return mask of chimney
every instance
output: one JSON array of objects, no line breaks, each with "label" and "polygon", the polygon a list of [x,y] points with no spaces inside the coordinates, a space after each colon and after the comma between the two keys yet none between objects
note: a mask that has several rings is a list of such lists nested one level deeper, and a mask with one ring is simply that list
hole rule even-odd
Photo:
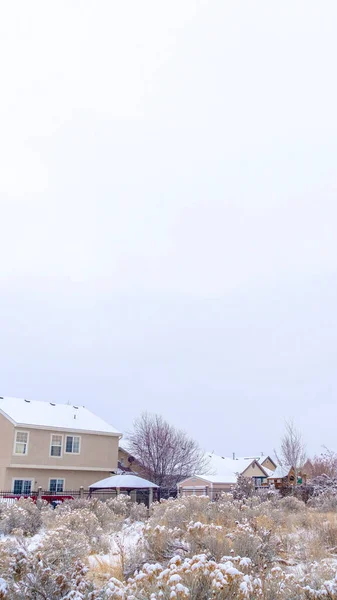
[{"label": "chimney", "polygon": [[233,452],[232,457],[233,455],[233,460],[235,460],[235,452]]}]

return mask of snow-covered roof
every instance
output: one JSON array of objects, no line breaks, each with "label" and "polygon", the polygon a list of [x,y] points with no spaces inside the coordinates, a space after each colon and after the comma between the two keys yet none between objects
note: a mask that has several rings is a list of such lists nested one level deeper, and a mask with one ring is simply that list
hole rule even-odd
[{"label": "snow-covered roof", "polygon": [[273,477],[274,475],[274,471],[265,467],[266,466],[263,466],[263,470],[267,473],[268,477]]},{"label": "snow-covered roof", "polygon": [[102,489],[121,488],[134,489],[153,488],[157,488],[158,486],[151,482],[136,475],[125,474],[123,475],[115,475],[99,481],[89,486],[89,489]]},{"label": "snow-covered roof", "polygon": [[46,428],[107,434],[122,436],[117,430],[87,409],[77,405],[59,404],[47,402],[35,401],[9,397],[0,397],[0,413],[6,417],[15,425],[21,427]]},{"label": "snow-covered roof", "polygon": [[[195,477],[198,477],[213,483],[236,483],[238,473],[242,473],[253,463],[258,462],[257,459],[250,457],[233,459],[228,457],[224,457],[211,453],[207,453],[206,458],[208,461],[208,470],[210,474],[195,474]],[[267,470],[259,464],[260,469],[265,472]],[[258,472],[256,476],[260,476]]]},{"label": "snow-covered roof", "polygon": [[278,466],[274,472],[267,478],[271,479],[277,479],[287,477],[292,468],[293,467],[285,465],[287,466]]}]

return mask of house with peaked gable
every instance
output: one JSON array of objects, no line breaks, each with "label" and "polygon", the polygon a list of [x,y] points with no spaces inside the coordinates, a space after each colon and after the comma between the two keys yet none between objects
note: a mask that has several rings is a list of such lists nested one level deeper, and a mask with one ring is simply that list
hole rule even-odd
[{"label": "house with peaked gable", "polygon": [[27,494],[41,487],[44,491],[59,492],[66,490],[77,490],[82,486],[85,490],[95,481],[108,477],[117,469],[119,439],[123,436],[120,432],[84,407],[79,406],[6,397],[0,397],[0,489],[18,494]]},{"label": "house with peaked gable", "polygon": [[247,457],[239,458],[234,457],[230,458],[216,455],[209,452],[206,456],[208,460],[208,470],[209,474],[196,474],[178,483],[178,491],[179,495],[204,494],[214,497],[219,493],[223,491],[229,491],[236,482],[239,474],[252,479],[256,487],[268,485],[268,478],[276,468],[274,461],[268,456]]},{"label": "house with peaked gable", "polygon": [[297,472],[293,466],[284,465],[282,466],[278,466],[274,472],[268,477],[268,483],[273,486],[277,489],[292,487],[298,485],[306,484],[307,477],[305,473],[301,471]]}]

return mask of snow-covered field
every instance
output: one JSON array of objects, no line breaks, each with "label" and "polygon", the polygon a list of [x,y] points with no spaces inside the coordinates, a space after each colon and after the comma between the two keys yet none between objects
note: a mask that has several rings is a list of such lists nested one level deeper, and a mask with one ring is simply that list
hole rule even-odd
[{"label": "snow-covered field", "polygon": [[200,600],[219,599],[260,599],[264,600],[337,599],[337,516],[335,491],[329,497],[323,496],[305,504],[294,497],[280,498],[275,494],[268,498],[233,499],[229,493],[216,502],[197,496],[167,501],[154,505],[149,518],[145,507],[133,504],[128,498],[123,497],[105,502],[82,500],[65,503],[54,510],[46,505],[36,506],[32,501],[22,500],[11,506],[0,505],[0,599],[15,600],[108,600],[116,598],[128,600],[187,598]]}]

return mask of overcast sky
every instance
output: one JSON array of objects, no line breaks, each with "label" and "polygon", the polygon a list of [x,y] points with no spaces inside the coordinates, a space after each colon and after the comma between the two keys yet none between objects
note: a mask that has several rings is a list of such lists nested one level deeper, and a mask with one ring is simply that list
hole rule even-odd
[{"label": "overcast sky", "polygon": [[77,1],[3,2],[0,11],[0,244],[1,266],[0,303],[0,394],[85,405],[124,432],[143,410],[158,412],[197,439],[203,447],[223,455],[269,453],[278,445],[285,419],[293,418],[305,439],[310,453],[320,452],[323,443],[337,450],[337,168],[337,4],[334,0],[232,1],[182,0]]}]

